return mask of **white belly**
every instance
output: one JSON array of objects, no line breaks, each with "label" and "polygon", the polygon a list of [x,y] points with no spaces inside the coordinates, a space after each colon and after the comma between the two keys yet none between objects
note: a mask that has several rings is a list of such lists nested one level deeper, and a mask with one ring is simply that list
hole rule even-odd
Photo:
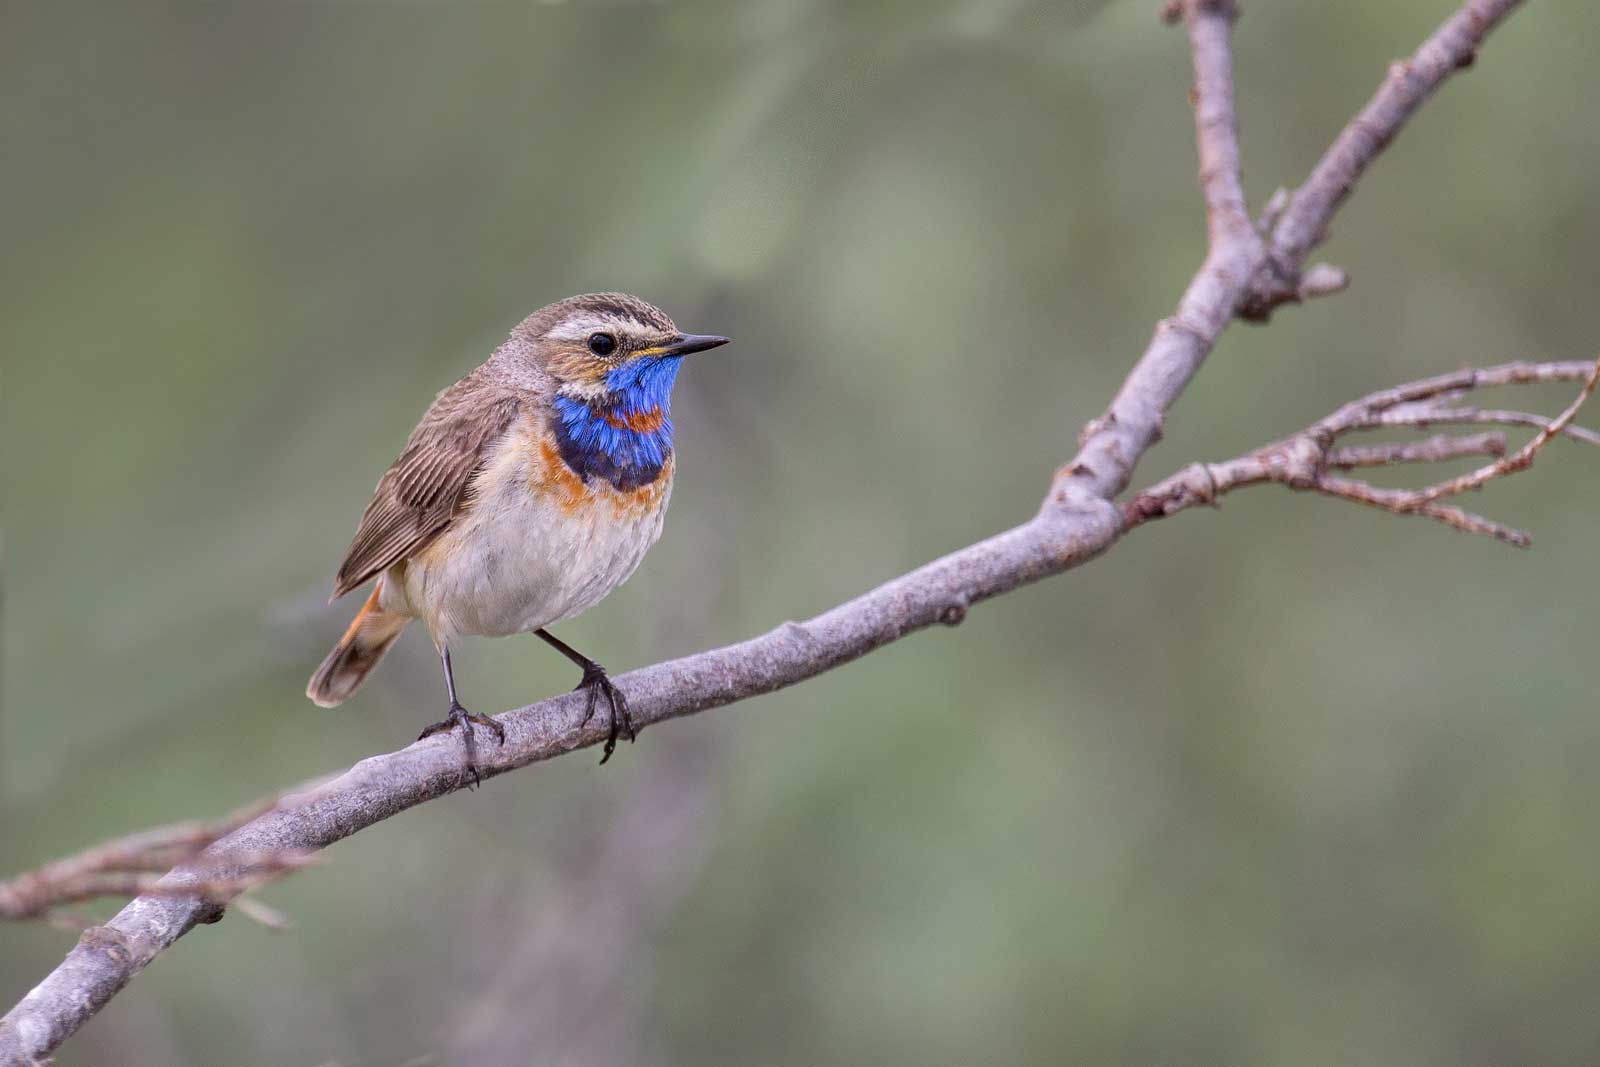
[{"label": "white belly", "polygon": [[421,617],[441,646],[459,635],[502,636],[529,632],[578,615],[601,600],[632,574],[662,531],[673,470],[669,464],[653,487],[621,494],[605,482],[590,483],[580,498],[530,490],[529,466],[517,462],[515,469],[483,472],[476,501],[431,545],[388,572],[383,607]]}]

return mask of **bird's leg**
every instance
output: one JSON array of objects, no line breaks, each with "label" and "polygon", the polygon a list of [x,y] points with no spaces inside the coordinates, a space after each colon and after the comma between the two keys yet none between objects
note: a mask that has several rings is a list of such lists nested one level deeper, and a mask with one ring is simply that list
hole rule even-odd
[{"label": "bird's leg", "polygon": [[546,630],[538,629],[535,634],[583,670],[583,677],[574,691],[587,690],[587,702],[584,724],[592,718],[602,695],[606,698],[610,711],[609,731],[600,763],[604,764],[613,754],[619,736],[625,734],[631,744],[637,736],[624,694],[610,680],[606,671],[599,663],[584,656]]},{"label": "bird's leg", "polygon": [[464,769],[471,779],[470,787],[480,784],[480,777],[476,761],[475,724],[483,727],[494,734],[498,745],[504,742],[504,728],[491,717],[468,712],[458,701],[453,678],[453,669],[448,648],[442,648],[441,657],[449,702],[449,709],[446,718],[427,727],[419,734],[418,740],[461,726],[463,733],[465,762]]}]

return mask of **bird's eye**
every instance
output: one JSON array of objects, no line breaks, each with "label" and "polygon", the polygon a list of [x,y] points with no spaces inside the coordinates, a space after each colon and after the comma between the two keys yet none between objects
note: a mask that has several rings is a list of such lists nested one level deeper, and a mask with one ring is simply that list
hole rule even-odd
[{"label": "bird's eye", "polygon": [[602,332],[597,332],[590,335],[588,339],[588,348],[593,354],[603,357],[612,354],[618,345],[613,334]]}]

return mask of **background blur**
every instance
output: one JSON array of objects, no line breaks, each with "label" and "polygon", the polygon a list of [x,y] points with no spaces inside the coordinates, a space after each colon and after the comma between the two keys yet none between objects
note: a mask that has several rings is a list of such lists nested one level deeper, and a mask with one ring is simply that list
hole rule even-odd
[{"label": "background blur", "polygon": [[[1202,257],[1183,33],[1159,27],[1154,2],[680,3],[7,6],[0,58],[6,162],[4,708],[0,720],[0,868],[7,873],[153,823],[214,814],[409,740],[441,711],[435,660],[419,630],[339,712],[313,708],[301,687],[360,601],[322,602],[370,490],[427,403],[540,304],[578,291],[620,287],[659,302],[685,326],[738,340],[688,367],[675,398],[681,468],[666,536],[628,587],[560,633],[618,671],[730,641],[812,612],[1030,515],[1082,423],[1098,411]],[[238,917],[185,939],[63,1049],[61,1064],[807,1063],[1551,1063],[1593,1061],[1600,990],[1599,716],[1594,695],[1600,456],[1558,441],[1530,474],[1494,486],[1472,505],[1538,534],[1532,553],[1268,487],[1136,533],[1105,558],[787,692],[650,731],[602,771],[590,752],[500,779],[365,831],[262,897],[298,924],[280,936]],[[1466,364],[1595,352],[1600,128],[1582,109],[1595,95],[1596,4],[1535,4],[1513,19],[1384,156],[1343,213],[1323,256],[1352,271],[1350,292],[1228,333],[1139,473],[1140,483],[1268,441],[1371,389]],[[1254,204],[1299,177],[1382,76],[1454,6],[1442,0],[1250,5],[1237,39],[1247,184]],[[496,712],[573,686],[572,668],[532,639],[469,642],[456,655],[468,706]],[[71,934],[0,927],[0,1001],[8,1007],[60,959]],[[1505,401],[1553,413],[1572,393],[1565,387]]]}]

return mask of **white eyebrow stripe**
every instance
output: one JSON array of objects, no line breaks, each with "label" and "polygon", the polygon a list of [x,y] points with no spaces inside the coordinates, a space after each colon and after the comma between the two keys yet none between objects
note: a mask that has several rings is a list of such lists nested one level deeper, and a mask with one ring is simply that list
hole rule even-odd
[{"label": "white eyebrow stripe", "polygon": [[657,336],[655,332],[629,319],[589,312],[574,314],[561,321],[548,332],[547,337],[553,340],[573,342],[584,340],[593,332],[600,330],[609,331],[635,339],[648,341]]}]

